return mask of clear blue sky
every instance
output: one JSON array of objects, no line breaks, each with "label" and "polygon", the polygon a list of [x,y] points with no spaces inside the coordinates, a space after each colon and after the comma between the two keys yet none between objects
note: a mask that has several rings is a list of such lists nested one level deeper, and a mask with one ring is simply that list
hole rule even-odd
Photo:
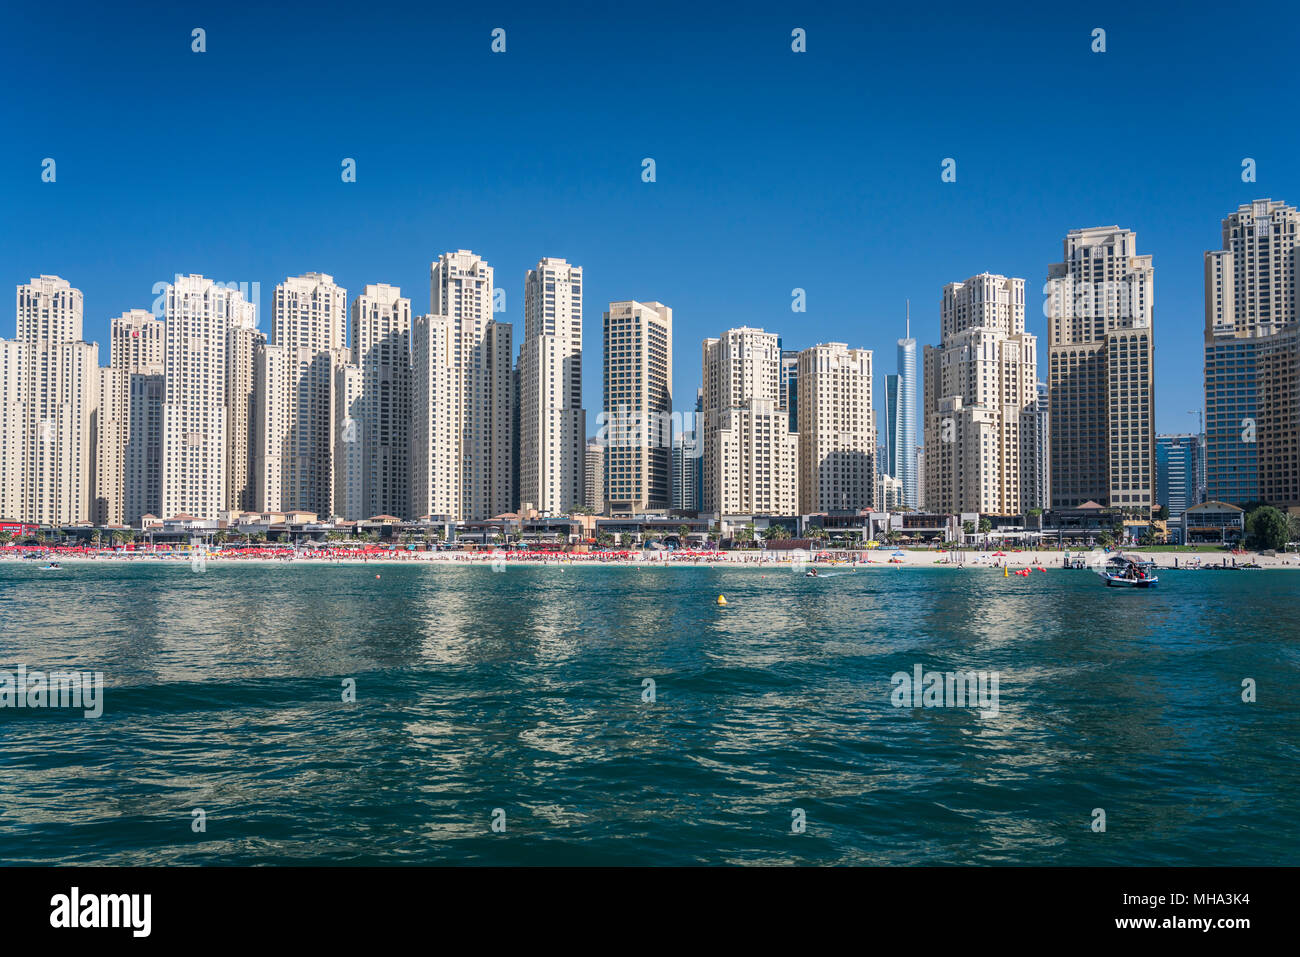
[{"label": "clear blue sky", "polygon": [[[282,277],[313,270],[331,273],[354,296],[367,281],[400,284],[418,312],[428,311],[428,263],[443,251],[467,247],[489,259],[521,339],[524,272],[542,256],[562,256],[585,267],[586,404],[591,425],[600,406],[600,315],[610,299],[659,299],[674,308],[677,405],[690,408],[700,378],[700,339],[745,323],[781,333],[787,348],[834,340],[876,350],[877,376],[891,372],[908,297],[917,339],[936,342],[941,285],[987,270],[1025,278],[1042,364],[1046,334],[1039,291],[1070,227],[1117,224],[1133,228],[1156,265],[1157,429],[1190,431],[1201,403],[1202,252],[1219,246],[1220,219],[1240,203],[1265,196],[1298,204],[1297,56],[1300,19],[1293,4],[1148,4],[898,5],[743,4],[724,14],[701,4],[528,4],[301,5],[295,12],[225,4],[185,12],[179,5],[9,5],[0,56],[0,282],[9,287],[42,272],[62,275],[85,292],[87,337],[106,345],[107,319],[131,307],[150,308],[153,284],[183,272],[261,284],[260,323],[267,330],[270,291]],[[807,289],[807,313],[791,313],[791,288]],[[1092,28],[1107,29],[1107,53],[1090,52]],[[357,159],[357,183],[340,182],[342,158]],[[940,182],[942,158],[957,159],[957,183]],[[207,30],[207,53],[191,53],[191,28]],[[1241,182],[1242,158],[1258,161],[1258,183]],[[507,53],[490,52],[492,28],[506,28]],[[806,28],[808,53],[791,52],[792,28]],[[42,158],[57,160],[57,183],[41,183]],[[657,160],[657,183],[641,182],[642,158]],[[0,334],[13,336],[13,313],[3,313]]]}]

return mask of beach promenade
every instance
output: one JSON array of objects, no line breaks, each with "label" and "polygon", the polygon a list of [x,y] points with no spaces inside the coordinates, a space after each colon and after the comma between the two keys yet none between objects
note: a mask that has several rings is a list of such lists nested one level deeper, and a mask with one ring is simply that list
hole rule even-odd
[{"label": "beach promenade", "polygon": [[[657,567],[683,568],[713,566],[789,569],[843,567],[859,570],[948,567],[958,570],[1043,568],[1060,570],[1081,560],[1091,567],[1104,563],[1116,550],[992,550],[883,549],[861,550],[816,550],[800,553],[754,550],[576,552],[479,548],[472,551],[391,549],[377,546],[363,548],[303,548],[277,547],[212,549],[196,553],[184,547],[165,550],[126,550],[33,546],[0,547],[0,561],[23,562],[93,563],[144,562],[201,565],[282,563],[486,565],[498,568],[533,565]],[[1300,555],[1293,553],[1268,554],[1255,551],[1125,551],[1166,569],[1198,569],[1243,567],[1263,569],[1300,569]]]}]

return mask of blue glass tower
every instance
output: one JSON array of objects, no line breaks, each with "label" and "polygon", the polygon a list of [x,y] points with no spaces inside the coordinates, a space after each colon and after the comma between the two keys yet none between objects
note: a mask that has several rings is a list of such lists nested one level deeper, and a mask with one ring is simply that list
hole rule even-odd
[{"label": "blue glass tower", "polygon": [[1249,338],[1208,341],[1205,348],[1205,386],[1206,484],[1209,499],[1239,505],[1258,500],[1260,496],[1257,450],[1254,431],[1256,416],[1256,362],[1257,340]]},{"label": "blue glass tower", "polygon": [[1200,470],[1200,436],[1192,434],[1163,434],[1156,437],[1156,504],[1168,506],[1170,520],[1177,519],[1188,508],[1197,503],[1197,480]]},{"label": "blue glass tower", "polygon": [[895,450],[891,453],[894,460],[894,475],[902,482],[902,500],[906,507],[917,508],[918,494],[916,423],[917,356],[917,341],[910,337],[910,305],[905,336],[897,342],[898,386],[896,421],[894,432],[896,437]]}]

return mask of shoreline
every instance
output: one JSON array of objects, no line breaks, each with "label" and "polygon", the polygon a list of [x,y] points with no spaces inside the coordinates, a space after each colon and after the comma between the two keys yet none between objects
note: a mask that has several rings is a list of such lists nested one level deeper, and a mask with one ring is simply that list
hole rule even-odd
[{"label": "shoreline", "polygon": [[[903,551],[900,558],[887,551],[858,552],[841,558],[799,561],[770,555],[725,553],[718,557],[602,557],[580,555],[553,557],[416,552],[401,556],[260,556],[250,557],[209,553],[204,560],[205,566],[272,565],[419,565],[466,567],[502,563],[506,566],[543,567],[713,568],[790,569],[796,564],[821,569],[854,570],[927,567],[960,570],[1042,568],[1046,570],[1067,570],[1062,549],[1004,553]],[[1156,552],[1129,552],[1151,561],[1162,571],[1225,569],[1254,564],[1257,568],[1240,570],[1290,569],[1300,571],[1300,555],[1286,553],[1267,557],[1253,551],[1235,555],[1206,552]],[[79,566],[101,564],[192,564],[191,556],[184,552],[169,555],[131,554],[64,555],[33,548],[30,553],[40,557],[24,558],[12,554],[0,556],[0,565],[26,565],[39,568],[47,561]],[[1093,551],[1069,551],[1071,559],[1093,555]]]}]

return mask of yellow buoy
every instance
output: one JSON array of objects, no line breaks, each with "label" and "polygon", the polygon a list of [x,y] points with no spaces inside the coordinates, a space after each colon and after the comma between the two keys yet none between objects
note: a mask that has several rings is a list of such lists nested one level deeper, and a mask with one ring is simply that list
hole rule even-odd
[{"label": "yellow buoy", "polygon": [[717,599],[717,605],[721,606],[725,606],[727,603],[727,601],[723,595],[719,595]]},{"label": "yellow buoy", "polygon": [[1009,577],[1008,575],[1008,571],[1006,566],[1004,566],[1004,578]]}]

